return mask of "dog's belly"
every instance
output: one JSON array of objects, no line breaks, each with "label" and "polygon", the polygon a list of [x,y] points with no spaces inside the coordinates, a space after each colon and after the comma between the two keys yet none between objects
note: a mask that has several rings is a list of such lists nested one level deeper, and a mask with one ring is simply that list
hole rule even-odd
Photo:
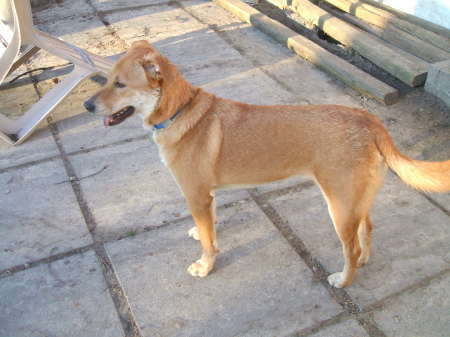
[{"label": "dog's belly", "polygon": [[229,183],[217,186],[216,190],[229,190],[240,189],[251,188],[259,186],[276,181],[285,180],[293,180],[303,178],[309,178],[314,179],[313,175],[309,174],[305,174],[299,175],[300,174],[296,174],[286,177],[279,177],[281,178],[271,180],[269,179],[259,181],[247,182],[241,182]]},{"label": "dog's belly", "polygon": [[257,160],[244,160],[234,163],[230,161],[223,165],[219,165],[215,170],[216,176],[217,189],[227,189],[246,188],[258,186],[268,183],[298,177],[309,177],[314,178],[311,168],[308,164],[294,158],[292,158],[288,161],[283,161],[278,158],[272,158],[271,160],[261,159]]}]

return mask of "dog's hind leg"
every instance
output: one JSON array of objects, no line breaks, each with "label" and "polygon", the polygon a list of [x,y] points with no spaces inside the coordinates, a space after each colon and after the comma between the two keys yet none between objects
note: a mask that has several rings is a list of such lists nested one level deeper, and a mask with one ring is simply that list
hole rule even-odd
[{"label": "dog's hind leg", "polygon": [[357,263],[362,251],[357,233],[360,220],[356,217],[352,215],[342,216],[334,207],[330,207],[330,212],[332,216],[336,231],[343,245],[343,252],[345,260],[343,271],[332,274],[328,278],[328,282],[333,286],[337,288],[341,288],[351,284],[357,265]]},{"label": "dog's hind leg", "polygon": [[356,177],[350,173],[344,176],[340,176],[339,179],[328,177],[317,180],[323,192],[327,202],[330,215],[333,221],[335,229],[342,243],[345,262],[343,271],[330,275],[328,278],[329,284],[337,288],[341,288],[351,284],[356,268],[366,263],[369,257],[372,226],[369,216],[369,212],[379,188],[380,185],[376,176],[365,172]]},{"label": "dog's hind leg", "polygon": [[[364,265],[368,262],[370,255],[371,244],[371,240],[373,225],[370,218],[368,213],[364,220],[361,221],[358,230],[358,235],[362,251],[358,261],[357,267],[360,267]],[[377,172],[376,179],[372,177],[367,180],[371,183],[367,185],[370,186],[365,192],[367,203],[366,209],[369,210],[380,188],[383,184],[386,177],[388,168],[386,162],[381,158],[379,167]]]},{"label": "dog's hind leg", "polygon": [[208,275],[208,274],[213,267],[218,250],[215,226],[216,219],[215,208],[215,195],[213,191],[207,194],[200,193],[194,197],[186,197],[188,204],[196,225],[198,237],[201,243],[203,249],[203,253],[201,258],[190,266],[188,270],[188,273],[194,276],[204,277]]},{"label": "dog's hind leg", "polygon": [[368,262],[370,254],[371,241],[371,237],[372,231],[373,226],[369,215],[367,215],[366,219],[360,222],[358,230],[358,236],[362,251],[360,256],[358,260],[357,267],[360,267],[364,265]]}]

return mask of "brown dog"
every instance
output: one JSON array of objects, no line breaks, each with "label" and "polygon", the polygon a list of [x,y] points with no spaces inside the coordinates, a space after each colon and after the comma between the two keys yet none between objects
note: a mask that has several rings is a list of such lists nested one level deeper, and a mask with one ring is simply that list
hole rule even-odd
[{"label": "brown dog", "polygon": [[305,106],[255,106],[219,98],[189,84],[179,73],[174,65],[161,55],[146,41],[139,41],[115,64],[104,87],[85,103],[86,110],[105,115],[105,126],[116,125],[135,113],[141,114],[144,126],[152,130],[162,158],[169,168],[185,197],[196,224],[189,234],[201,241],[203,252],[201,259],[191,265],[188,270],[191,275],[205,277],[212,269],[218,249],[215,228],[215,190],[253,186],[298,175],[307,175],[314,179],[324,194],[336,230],[343,246],[345,263],[344,270],[328,277],[330,285],[340,288],[349,285],[352,281],[356,267],[364,265],[369,259],[372,227],[369,212],[375,197],[385,178],[388,166],[407,184],[419,190],[444,192],[450,190],[450,162],[420,162],[405,157],[397,150],[385,128],[378,118],[362,110],[337,105]]}]

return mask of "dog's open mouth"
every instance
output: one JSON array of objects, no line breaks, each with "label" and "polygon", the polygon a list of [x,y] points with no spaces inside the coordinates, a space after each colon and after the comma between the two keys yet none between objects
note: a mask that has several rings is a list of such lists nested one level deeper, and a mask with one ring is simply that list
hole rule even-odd
[{"label": "dog's open mouth", "polygon": [[112,126],[119,124],[129,117],[134,113],[135,109],[133,106],[127,106],[118,112],[104,117],[104,123],[105,127]]}]

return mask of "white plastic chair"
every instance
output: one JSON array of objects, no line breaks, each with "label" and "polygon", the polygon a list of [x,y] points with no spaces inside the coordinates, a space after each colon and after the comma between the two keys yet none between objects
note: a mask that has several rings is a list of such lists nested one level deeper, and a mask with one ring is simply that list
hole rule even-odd
[{"label": "white plastic chair", "polygon": [[[11,120],[0,113],[0,138],[12,144],[17,145],[21,143],[38,127],[39,123],[59,105],[65,97],[71,93],[83,80],[98,74],[106,77],[113,63],[111,60],[88,52],[45,33],[34,29],[31,8],[29,0],[0,0],[0,35],[6,46],[0,42],[0,83],[18,67],[25,62],[40,49],[47,51],[74,64],[74,70],[56,85],[41,99],[37,102],[22,116],[16,120]],[[20,53],[20,49],[23,45],[28,47],[24,52]]]}]

